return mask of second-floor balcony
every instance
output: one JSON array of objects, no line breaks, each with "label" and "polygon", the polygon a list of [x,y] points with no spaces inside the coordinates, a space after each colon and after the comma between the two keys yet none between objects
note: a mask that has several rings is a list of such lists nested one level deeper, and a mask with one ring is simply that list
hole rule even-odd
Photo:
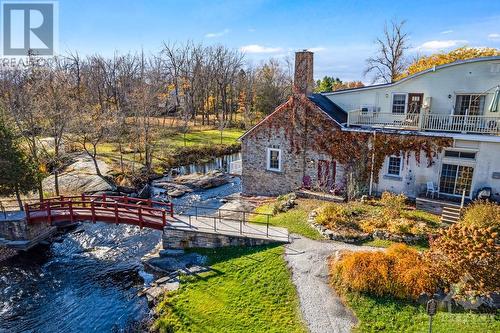
[{"label": "second-floor balcony", "polygon": [[448,132],[478,134],[500,135],[500,115],[490,116],[492,115],[460,115],[422,112],[420,113],[396,113],[359,110],[353,110],[348,113],[348,119],[347,123],[348,127],[365,127],[394,129],[424,131],[429,131]]}]

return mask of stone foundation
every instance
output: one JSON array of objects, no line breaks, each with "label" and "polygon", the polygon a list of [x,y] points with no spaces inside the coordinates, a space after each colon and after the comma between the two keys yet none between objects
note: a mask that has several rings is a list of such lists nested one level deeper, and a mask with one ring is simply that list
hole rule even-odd
[{"label": "stone foundation", "polygon": [[244,236],[226,235],[210,232],[204,232],[196,230],[191,230],[171,229],[165,228],[163,232],[163,236],[162,240],[164,249],[174,249],[197,248],[214,248],[230,246],[254,246],[278,243],[276,240],[261,238],[252,238]]},{"label": "stone foundation", "polygon": [[30,248],[53,235],[56,232],[57,228],[46,223],[27,224],[26,219],[22,218],[20,219],[4,220],[0,220],[0,245],[19,250],[26,250]]}]

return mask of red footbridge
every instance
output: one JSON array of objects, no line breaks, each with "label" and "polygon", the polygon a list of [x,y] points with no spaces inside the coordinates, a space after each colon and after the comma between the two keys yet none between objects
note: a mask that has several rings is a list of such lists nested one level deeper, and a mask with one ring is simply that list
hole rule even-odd
[{"label": "red footbridge", "polygon": [[174,211],[173,204],[147,199],[140,199],[123,196],[89,195],[82,194],[81,196],[63,196],[45,199],[39,202],[31,204],[25,204],[26,219],[28,224],[43,223],[48,223],[51,225],[68,222],[73,223],[79,221],[103,222],[119,224],[126,224],[155,229],[162,230],[168,223],[167,219],[173,219],[174,215]]}]

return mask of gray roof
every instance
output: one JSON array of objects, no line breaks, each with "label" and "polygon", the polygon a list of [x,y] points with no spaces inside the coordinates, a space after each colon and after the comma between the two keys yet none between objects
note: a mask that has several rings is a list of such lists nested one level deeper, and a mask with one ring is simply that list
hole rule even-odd
[{"label": "gray roof", "polygon": [[459,60],[454,62],[436,66],[430,68],[416,73],[394,82],[378,84],[361,87],[345,89],[329,92],[324,92],[321,94],[328,95],[332,95],[346,93],[353,91],[359,91],[373,89],[390,86],[395,86],[399,84],[412,79],[428,73],[434,72],[441,69],[450,67],[460,65],[479,62],[490,61],[496,61],[500,60],[500,56],[489,56],[487,57],[482,57],[463,60]]},{"label": "gray roof", "polygon": [[345,111],[327,97],[319,93],[311,94],[306,97],[312,102],[337,122],[337,123],[342,124],[347,122],[347,112]]}]

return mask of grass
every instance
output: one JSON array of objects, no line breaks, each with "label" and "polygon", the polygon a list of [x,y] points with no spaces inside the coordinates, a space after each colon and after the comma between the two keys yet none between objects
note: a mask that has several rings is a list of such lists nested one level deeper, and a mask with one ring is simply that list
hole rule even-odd
[{"label": "grass", "polygon": [[157,307],[159,315],[153,326],[161,332],[307,332],[300,318],[299,303],[283,257],[284,248],[280,246],[265,246],[245,248],[237,247],[212,250],[200,250],[195,252],[207,255],[212,270],[193,278],[184,278],[179,290],[169,293]]},{"label": "grass", "polygon": [[[193,130],[187,133],[184,140],[184,135],[178,131],[173,132],[165,130],[162,134],[158,133],[158,138],[155,142],[157,148],[153,158],[153,168],[158,167],[167,160],[174,165],[178,164],[191,163],[188,160],[184,161],[181,156],[177,159],[169,160],[174,156],[180,152],[179,149],[185,154],[189,155],[189,149],[195,149],[195,154],[201,154],[204,152],[199,147],[205,147],[214,148],[214,146],[221,147],[235,145],[238,139],[244,132],[244,130],[230,128],[223,130],[222,137],[222,146],[221,143],[221,134],[219,130],[215,129]],[[118,164],[120,160],[119,145],[114,142],[106,142],[98,145],[98,151],[99,157],[109,164]],[[129,165],[133,163],[142,163],[139,152],[134,156],[131,145],[124,144],[123,148],[125,152],[122,157],[125,163]],[[207,160],[218,156],[199,156],[198,160]],[[219,149],[221,152],[225,149]],[[144,153],[141,157],[144,158]],[[159,171],[162,171],[160,167]]]},{"label": "grass", "polygon": [[[296,199],[297,206],[289,211],[272,216],[269,221],[270,225],[287,228],[290,233],[296,233],[314,240],[324,239],[322,235],[318,231],[308,224],[307,220],[310,212],[325,203],[321,201],[308,199]],[[256,209],[255,212],[260,213],[272,214],[273,210],[273,203],[269,203],[261,206]],[[254,219],[258,222],[266,222],[264,216],[258,216]]]},{"label": "grass", "polygon": [[[375,297],[364,295],[357,293],[343,292],[343,297],[356,315],[360,322],[353,332],[428,332],[428,324],[429,318],[425,311],[425,307],[411,302],[398,300],[386,297]],[[500,332],[500,318],[498,313],[495,315],[490,314],[458,313],[438,312],[433,319],[433,331],[436,332],[487,333]]]},{"label": "grass", "polygon": [[[219,130],[213,129],[212,130],[192,131],[186,134],[186,146],[210,144],[221,144],[221,134]],[[229,145],[237,142],[237,139],[246,131],[239,129],[225,129],[222,134],[222,144]],[[167,139],[168,143],[174,146],[180,147],[184,145],[184,135],[181,133],[177,133]]]}]

